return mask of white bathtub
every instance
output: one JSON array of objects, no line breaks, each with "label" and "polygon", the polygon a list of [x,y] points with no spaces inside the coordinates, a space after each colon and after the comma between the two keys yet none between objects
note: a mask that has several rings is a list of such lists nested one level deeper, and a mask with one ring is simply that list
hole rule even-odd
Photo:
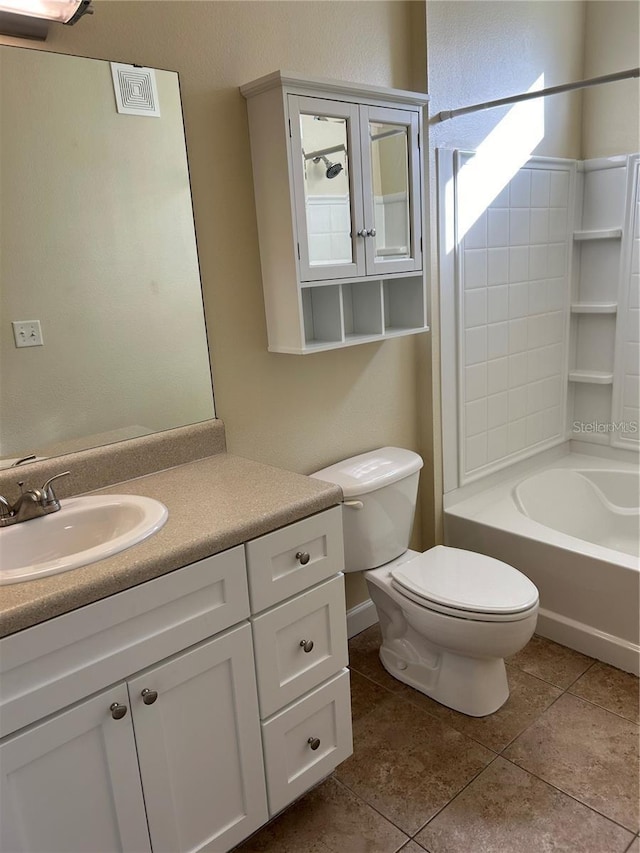
[{"label": "white bathtub", "polygon": [[535,583],[540,593],[539,634],[628,671],[640,674],[640,521],[638,502],[640,483],[637,463],[621,462],[595,456],[570,453],[544,462],[537,470],[528,462],[527,469],[505,474],[501,482],[459,491],[445,498],[445,535],[447,544],[487,554],[517,567]]}]

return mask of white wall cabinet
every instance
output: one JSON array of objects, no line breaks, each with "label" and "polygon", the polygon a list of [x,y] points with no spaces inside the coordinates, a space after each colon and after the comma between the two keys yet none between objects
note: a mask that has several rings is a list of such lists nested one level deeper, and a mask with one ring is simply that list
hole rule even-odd
[{"label": "white wall cabinet", "polygon": [[423,268],[423,182],[421,150],[423,132],[423,108],[429,98],[424,94],[284,75],[279,71],[240,88],[247,100],[269,350],[301,354],[426,330],[425,278]]},{"label": "white wall cabinet", "polygon": [[[341,507],[335,507],[253,541],[0,640],[0,732],[0,853],[187,853],[223,853],[241,842],[277,811],[323,777],[352,752],[343,579]],[[251,555],[255,607],[249,606],[245,551]],[[280,755],[266,775],[262,749]],[[287,673],[279,673],[275,654],[287,663]],[[259,711],[257,681],[261,684],[262,716]],[[261,651],[255,663],[254,646]]]}]

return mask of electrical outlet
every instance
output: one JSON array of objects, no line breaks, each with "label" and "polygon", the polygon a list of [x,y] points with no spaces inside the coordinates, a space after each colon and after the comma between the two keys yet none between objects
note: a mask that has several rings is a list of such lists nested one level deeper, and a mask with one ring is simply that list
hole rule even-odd
[{"label": "electrical outlet", "polygon": [[12,324],[15,343],[15,347],[20,347],[43,346],[42,332],[39,320],[30,320],[28,321],[13,321]]}]

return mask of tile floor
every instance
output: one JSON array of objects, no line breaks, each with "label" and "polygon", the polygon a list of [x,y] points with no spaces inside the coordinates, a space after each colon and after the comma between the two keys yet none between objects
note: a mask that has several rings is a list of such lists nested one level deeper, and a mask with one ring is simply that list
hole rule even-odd
[{"label": "tile floor", "polygon": [[378,659],[380,636],[377,624],[350,641],[354,753],[328,778],[237,849],[237,853],[513,853],[640,853],[640,802],[638,781],[639,711],[638,679],[545,639],[535,636],[525,649],[507,661],[511,696],[499,711],[487,718],[473,719],[447,709],[387,675]]}]

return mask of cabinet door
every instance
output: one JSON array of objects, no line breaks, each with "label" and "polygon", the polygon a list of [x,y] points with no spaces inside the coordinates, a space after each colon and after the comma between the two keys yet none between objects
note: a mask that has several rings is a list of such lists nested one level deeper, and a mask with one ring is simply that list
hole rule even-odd
[{"label": "cabinet door", "polygon": [[245,624],[149,670],[128,683],[153,853],[185,853],[189,851],[227,851],[266,821],[267,813],[260,731],[250,626]]},{"label": "cabinet door", "polygon": [[288,95],[291,142],[291,160],[301,281],[329,280],[356,276],[364,273],[364,243],[361,192],[361,179],[358,106],[350,103]]},{"label": "cabinet door", "polygon": [[421,172],[419,150],[419,117],[416,111],[364,106],[360,107],[364,215],[366,267],[367,275],[381,275],[422,270],[421,225]]},{"label": "cabinet door", "polygon": [[126,687],[120,684],[7,740],[0,748],[0,849],[5,853],[126,853],[150,851],[150,847],[130,714],[114,720],[110,708],[113,702],[126,706],[128,701]]}]

